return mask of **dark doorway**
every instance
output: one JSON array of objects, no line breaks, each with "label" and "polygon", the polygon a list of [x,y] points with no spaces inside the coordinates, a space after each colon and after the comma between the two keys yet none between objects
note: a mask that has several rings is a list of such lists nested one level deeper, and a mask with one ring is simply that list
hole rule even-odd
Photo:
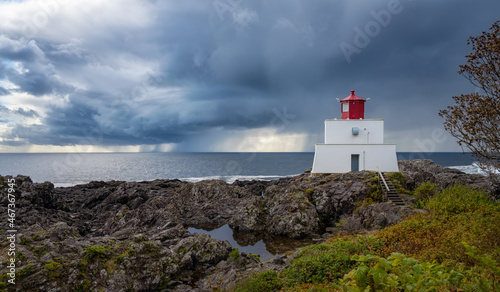
[{"label": "dark doorway", "polygon": [[351,171],[359,171],[359,154],[352,154],[351,157]]}]

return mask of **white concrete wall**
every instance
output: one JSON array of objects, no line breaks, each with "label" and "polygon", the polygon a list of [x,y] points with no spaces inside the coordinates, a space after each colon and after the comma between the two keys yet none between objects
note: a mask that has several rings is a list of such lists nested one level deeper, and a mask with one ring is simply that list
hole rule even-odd
[{"label": "white concrete wall", "polygon": [[[384,120],[373,120],[325,120],[325,144],[384,144]],[[352,135],[352,127],[359,127],[359,135]]]},{"label": "white concrete wall", "polygon": [[312,173],[342,173],[351,171],[351,154],[359,154],[359,170],[366,170],[377,171],[377,165],[381,171],[390,172],[399,171],[396,154],[396,144],[361,144],[357,145],[337,144],[316,144],[315,155],[313,165]]}]

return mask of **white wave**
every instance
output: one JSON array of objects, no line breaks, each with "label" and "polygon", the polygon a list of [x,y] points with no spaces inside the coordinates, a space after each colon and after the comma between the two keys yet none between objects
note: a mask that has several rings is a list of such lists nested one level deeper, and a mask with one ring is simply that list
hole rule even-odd
[{"label": "white wave", "polygon": [[237,180],[242,181],[263,180],[263,181],[276,180],[282,178],[292,177],[298,175],[298,174],[294,175],[281,176],[275,175],[252,175],[248,176],[240,175],[218,176],[195,177],[185,178],[179,178],[179,180],[189,182],[199,182],[205,180],[222,180],[228,183],[233,183]]},{"label": "white wave", "polygon": [[81,181],[81,182],[63,183],[53,183],[54,187],[73,187],[77,185],[80,185],[89,183],[90,182],[85,182]]},{"label": "white wave", "polygon": [[[237,180],[241,181],[264,180],[262,181],[278,180],[276,179],[291,177],[299,175],[298,173],[294,175],[281,176],[275,175],[252,175],[248,176],[240,175],[216,176],[194,177],[182,178],[178,178],[179,180],[187,182],[198,182],[206,180],[222,180],[230,184],[234,183]],[[79,182],[66,182],[54,183],[54,187],[73,187],[77,185],[86,184],[90,182],[77,181]]]},{"label": "white wave", "polygon": [[[487,175],[489,174],[482,169],[481,168],[477,163],[473,163],[472,165],[452,166],[448,166],[447,168],[452,168],[457,169],[465,173],[470,174],[476,174]],[[499,169],[495,169],[494,168],[493,173],[498,174],[500,174],[500,170]]]}]

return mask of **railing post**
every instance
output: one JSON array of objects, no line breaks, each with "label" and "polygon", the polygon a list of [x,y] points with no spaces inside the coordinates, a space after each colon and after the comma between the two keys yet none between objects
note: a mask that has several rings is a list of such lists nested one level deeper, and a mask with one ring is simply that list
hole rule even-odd
[{"label": "railing post", "polygon": [[385,190],[385,202],[388,202],[388,192],[389,188],[378,166],[377,167],[378,173],[383,182],[386,189]]}]

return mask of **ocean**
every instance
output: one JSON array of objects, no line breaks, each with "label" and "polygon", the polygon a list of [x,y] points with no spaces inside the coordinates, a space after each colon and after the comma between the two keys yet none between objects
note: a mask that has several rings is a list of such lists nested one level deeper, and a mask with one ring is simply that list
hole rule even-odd
[{"label": "ocean", "polygon": [[[70,186],[87,183],[91,181],[145,181],[157,179],[180,179],[185,181],[194,182],[209,179],[221,179],[229,183],[239,180],[271,180],[300,174],[312,167],[314,153],[92,153],[34,154],[30,153],[16,154],[10,154],[2,153],[0,157],[0,175],[15,175],[20,174],[30,176],[34,182],[50,181],[57,187]],[[401,152],[397,154],[398,160],[417,159],[431,159],[438,164],[448,167],[452,166],[470,172],[478,172],[477,167],[473,166],[474,159],[470,153],[443,152],[437,153],[415,153]]]}]

